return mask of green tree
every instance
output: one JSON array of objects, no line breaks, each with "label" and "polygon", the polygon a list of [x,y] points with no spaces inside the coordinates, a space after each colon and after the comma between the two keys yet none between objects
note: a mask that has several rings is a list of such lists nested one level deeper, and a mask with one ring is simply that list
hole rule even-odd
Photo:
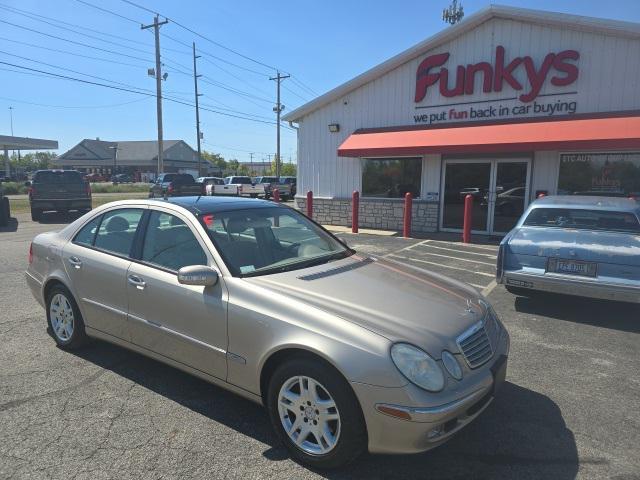
[{"label": "green tree", "polygon": [[205,151],[203,151],[201,155],[203,160],[207,161],[215,167],[221,172],[224,172],[227,168],[227,162],[221,154]]},{"label": "green tree", "polygon": [[15,153],[10,156],[10,164],[12,169],[24,171],[31,171],[41,169],[54,168],[53,160],[58,156],[54,153],[47,151],[38,152],[32,153],[28,153],[22,156],[21,154],[19,159],[17,153]]},{"label": "green tree", "polygon": [[[282,162],[280,165],[280,172],[281,176],[297,176],[297,165],[295,164]],[[276,172],[276,163],[275,158],[271,163],[271,171],[274,176]]]}]

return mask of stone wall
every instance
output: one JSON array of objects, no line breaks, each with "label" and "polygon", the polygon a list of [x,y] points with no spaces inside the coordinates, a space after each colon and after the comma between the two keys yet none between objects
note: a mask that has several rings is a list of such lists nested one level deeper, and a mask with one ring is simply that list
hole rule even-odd
[{"label": "stone wall", "polygon": [[[365,199],[361,198],[359,209],[359,228],[367,228],[402,231],[403,225],[404,199]],[[313,198],[313,219],[321,224],[330,225],[351,226],[351,199],[337,199]],[[412,210],[412,231],[417,233],[422,232],[435,232],[438,228],[438,218],[439,204],[435,202],[430,202],[418,200],[414,200]],[[306,213],[306,198],[295,197],[296,207]]]}]

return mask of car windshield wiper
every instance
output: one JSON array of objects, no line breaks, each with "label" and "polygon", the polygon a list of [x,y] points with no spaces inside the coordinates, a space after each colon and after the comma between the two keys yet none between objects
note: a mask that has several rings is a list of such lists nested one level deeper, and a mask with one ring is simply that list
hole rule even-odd
[{"label": "car windshield wiper", "polygon": [[347,249],[320,257],[316,257],[301,261],[278,266],[266,267],[242,275],[242,277],[249,277],[269,274],[278,273],[310,267],[349,257],[355,253],[355,251],[351,249]]}]

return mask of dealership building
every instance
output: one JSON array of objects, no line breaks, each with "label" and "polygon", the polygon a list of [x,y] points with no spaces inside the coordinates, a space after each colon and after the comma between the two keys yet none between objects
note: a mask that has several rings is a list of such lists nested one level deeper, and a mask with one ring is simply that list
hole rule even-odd
[{"label": "dealership building", "polygon": [[306,191],[314,192],[314,217],[322,223],[350,225],[352,191],[360,191],[360,227],[401,229],[405,193],[413,194],[413,229],[424,232],[461,230],[464,198],[470,194],[474,197],[473,228],[475,232],[500,235],[508,231],[526,207],[539,194],[580,194],[625,196],[640,192],[640,24],[492,5],[287,114],[285,120],[298,124],[298,205],[304,208]]}]

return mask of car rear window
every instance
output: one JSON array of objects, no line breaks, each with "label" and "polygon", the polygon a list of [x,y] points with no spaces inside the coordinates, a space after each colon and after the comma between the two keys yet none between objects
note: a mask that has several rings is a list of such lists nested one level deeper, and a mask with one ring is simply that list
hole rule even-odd
[{"label": "car rear window", "polygon": [[251,184],[252,182],[250,177],[232,177],[231,182],[231,183],[236,184]]},{"label": "car rear window", "polygon": [[630,233],[640,233],[640,223],[634,214],[627,212],[608,211],[581,209],[557,208],[536,208],[531,211],[524,222],[524,226],[538,226],[593,230],[612,231]]},{"label": "car rear window", "polygon": [[75,171],[41,171],[35,173],[33,181],[39,183],[63,184],[64,183],[82,183],[82,177],[79,172]]}]

